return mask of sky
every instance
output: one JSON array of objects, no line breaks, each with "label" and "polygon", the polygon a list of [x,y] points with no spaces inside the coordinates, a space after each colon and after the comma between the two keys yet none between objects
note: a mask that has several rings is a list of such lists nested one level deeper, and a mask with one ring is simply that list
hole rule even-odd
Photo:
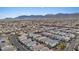
[{"label": "sky", "polygon": [[51,14],[64,13],[79,13],[79,7],[0,7],[0,19],[8,17],[9,19],[9,17],[13,18],[21,15],[40,15]]}]

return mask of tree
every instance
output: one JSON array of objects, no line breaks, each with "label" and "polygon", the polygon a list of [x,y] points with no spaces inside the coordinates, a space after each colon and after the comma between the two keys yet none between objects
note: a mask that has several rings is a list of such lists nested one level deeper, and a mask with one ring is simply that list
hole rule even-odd
[{"label": "tree", "polygon": [[58,46],[58,49],[63,50],[65,49],[66,45],[66,43],[65,42],[61,42]]}]

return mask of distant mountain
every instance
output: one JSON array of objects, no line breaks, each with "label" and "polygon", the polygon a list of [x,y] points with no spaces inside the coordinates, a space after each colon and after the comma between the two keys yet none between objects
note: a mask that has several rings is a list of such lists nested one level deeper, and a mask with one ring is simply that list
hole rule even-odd
[{"label": "distant mountain", "polygon": [[41,18],[45,16],[40,15],[32,15],[28,16],[26,15],[22,15],[17,17],[16,18],[16,19],[20,19],[31,18]]},{"label": "distant mountain", "polygon": [[4,18],[7,19],[14,19],[12,18]]},{"label": "distant mountain", "polygon": [[20,19],[33,18],[79,18],[79,13],[68,14],[64,14],[60,13],[58,14],[47,14],[43,16],[44,15],[29,15],[31,16],[23,15],[19,16],[14,19]]},{"label": "distant mountain", "polygon": [[1,20],[41,20],[52,19],[50,20],[54,19],[52,20],[58,19],[56,20],[63,19],[61,20],[65,19],[67,20],[71,19],[75,19],[73,20],[79,19],[79,13],[75,13],[69,14],[57,13],[59,14],[52,14],[40,15],[28,15],[30,16],[26,15],[22,15],[14,18],[10,18],[0,19]]}]

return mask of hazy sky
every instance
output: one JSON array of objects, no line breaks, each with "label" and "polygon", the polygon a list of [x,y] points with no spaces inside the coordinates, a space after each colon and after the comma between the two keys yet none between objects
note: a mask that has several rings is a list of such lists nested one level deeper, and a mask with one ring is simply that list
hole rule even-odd
[{"label": "hazy sky", "polygon": [[0,7],[0,20],[1,18],[12,17],[16,17],[22,15],[40,15],[51,14],[64,13],[79,13],[79,7]]}]

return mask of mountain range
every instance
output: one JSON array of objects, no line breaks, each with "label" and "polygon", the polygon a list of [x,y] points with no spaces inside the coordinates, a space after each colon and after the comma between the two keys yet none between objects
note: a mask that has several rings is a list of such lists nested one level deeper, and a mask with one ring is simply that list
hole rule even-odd
[{"label": "mountain range", "polygon": [[39,19],[46,18],[59,19],[65,19],[63,18],[70,19],[68,18],[75,19],[79,19],[79,13],[75,13],[69,14],[57,13],[59,14],[52,14],[40,15],[21,15],[14,18],[4,18],[6,19],[10,19],[8,20],[13,19]]}]

